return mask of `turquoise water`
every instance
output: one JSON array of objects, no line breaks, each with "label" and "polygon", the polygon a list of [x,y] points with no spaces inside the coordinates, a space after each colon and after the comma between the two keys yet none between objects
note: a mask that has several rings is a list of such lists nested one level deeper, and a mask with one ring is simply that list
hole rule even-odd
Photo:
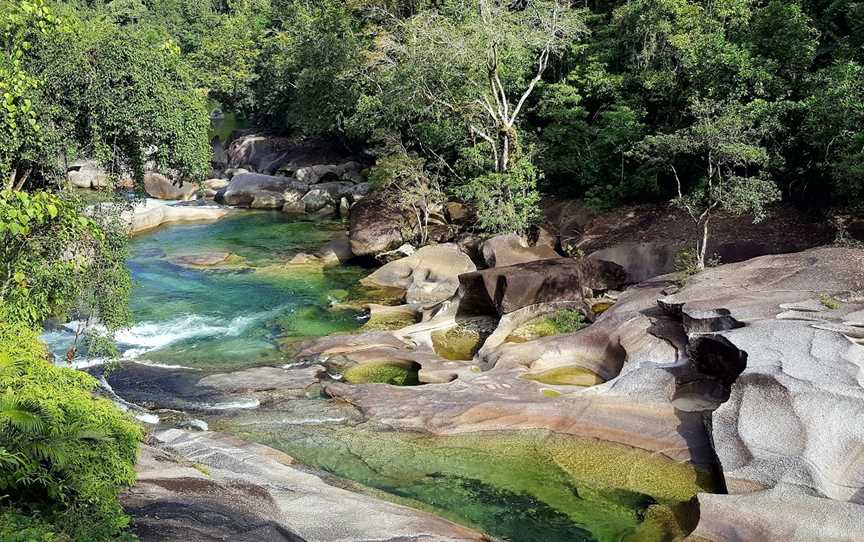
[{"label": "turquoise water", "polygon": [[[168,226],[132,239],[129,264],[134,283],[131,301],[134,326],[115,335],[124,358],[164,364],[207,369],[224,370],[289,361],[291,343],[307,338],[356,329],[360,325],[357,312],[330,309],[334,294],[356,283],[363,273],[362,269],[351,267],[324,269],[319,266],[292,266],[286,264],[297,252],[313,253],[345,227],[340,223],[291,219],[280,213],[246,211],[237,213],[215,223]],[[177,258],[206,254],[214,252],[231,254],[226,261],[211,267],[198,267],[181,264]],[[55,353],[63,353],[72,333],[62,330],[45,335]]]}]

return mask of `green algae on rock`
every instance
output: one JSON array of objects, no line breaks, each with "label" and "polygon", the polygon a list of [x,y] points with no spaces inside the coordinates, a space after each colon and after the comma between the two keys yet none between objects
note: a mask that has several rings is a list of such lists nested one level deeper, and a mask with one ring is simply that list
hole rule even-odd
[{"label": "green algae on rock", "polygon": [[447,330],[434,332],[431,336],[433,347],[436,353],[444,359],[456,361],[467,361],[471,360],[480,348],[484,339],[478,330],[457,326]]},{"label": "green algae on rock", "polygon": [[519,326],[507,337],[506,341],[521,343],[548,336],[572,333],[589,326],[582,311],[571,309],[562,309],[531,320]]},{"label": "green algae on rock", "polygon": [[378,430],[365,426],[292,427],[290,432],[274,428],[242,426],[233,428],[236,435],[277,447],[303,463],[391,494],[399,502],[408,502],[455,521],[486,531],[489,535],[525,542],[621,541],[659,542],[680,539],[692,521],[681,506],[699,492],[715,488],[708,474],[656,454],[603,442],[542,431],[490,432],[443,436]]},{"label": "green algae on rock", "polygon": [[522,378],[535,381],[549,385],[570,385],[575,386],[588,387],[603,383],[603,378],[588,369],[578,366],[566,366],[562,367],[558,367],[539,373],[525,373]]},{"label": "green algae on rock", "polygon": [[387,362],[373,362],[360,364],[354,366],[345,371],[344,376],[346,382],[353,384],[362,384],[375,383],[388,384],[402,386],[411,386],[419,384],[418,373],[418,368]]}]

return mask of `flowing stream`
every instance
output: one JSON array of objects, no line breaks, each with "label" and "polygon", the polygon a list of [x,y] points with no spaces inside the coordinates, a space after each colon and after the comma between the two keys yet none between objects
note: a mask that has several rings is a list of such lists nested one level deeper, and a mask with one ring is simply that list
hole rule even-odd
[{"label": "flowing stream", "polygon": [[[291,345],[304,338],[354,331],[363,323],[359,314],[351,310],[336,310],[331,305],[349,295],[367,270],[346,266],[323,270],[315,266],[285,266],[285,262],[299,252],[313,252],[346,227],[338,222],[295,221],[279,213],[241,212],[216,223],[165,227],[133,239],[129,264],[134,281],[131,305],[135,325],[117,335],[124,359],[149,364],[154,376],[129,376],[126,394],[115,385],[122,400],[137,401],[131,391],[160,389],[167,396],[208,373],[232,371],[260,365],[284,365],[291,362]],[[352,407],[314,396],[283,401],[277,408],[234,402],[198,415],[209,427],[279,448],[310,467],[334,475],[359,490],[433,512],[504,539],[521,542],[573,542],[593,540],[652,540],[642,521],[654,501],[645,495],[621,490],[601,491],[584,485],[559,462],[566,445],[550,434],[526,432],[488,436],[434,437],[369,428]],[[73,337],[74,324],[46,332],[45,339],[61,361]],[[210,266],[190,265],[190,257],[217,253],[223,261]]]}]

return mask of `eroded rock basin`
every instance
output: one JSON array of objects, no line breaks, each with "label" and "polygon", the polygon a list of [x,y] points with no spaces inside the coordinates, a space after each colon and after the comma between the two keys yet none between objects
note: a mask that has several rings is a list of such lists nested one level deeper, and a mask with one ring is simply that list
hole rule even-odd
[{"label": "eroded rock basin", "polygon": [[[298,252],[314,252],[344,226],[334,223],[291,222],[280,215],[252,212],[234,214],[217,223],[169,226],[135,238],[130,266],[136,283],[131,306],[138,323],[120,339],[126,363],[106,378],[119,398],[144,408],[161,420],[156,433],[178,426],[191,435],[231,435],[285,452],[296,467],[319,473],[328,484],[429,513],[498,538],[515,541],[660,540],[679,538],[694,526],[695,514],[689,501],[698,492],[714,488],[710,474],[688,462],[617,443],[530,427],[507,428],[506,420],[492,428],[441,435],[405,423],[394,425],[326,389],[330,384],[398,398],[404,408],[423,416],[438,408],[420,396],[402,395],[412,389],[376,384],[338,385],[339,375],[318,364],[294,365],[294,344],[310,337],[356,332],[362,324],[357,311],[334,309],[353,294],[364,269],[287,264]],[[144,540],[178,534],[177,521],[190,521],[179,511],[171,528],[140,517]],[[138,512],[175,507],[195,511],[199,501],[180,506],[176,497],[148,506],[144,490],[134,502]],[[150,461],[145,479],[154,487],[194,488],[202,482],[162,480]],[[556,409],[535,383],[520,378],[546,412]],[[62,354],[70,335],[61,328],[47,336],[55,352]],[[236,537],[255,521],[255,514],[221,532]],[[460,530],[432,522],[442,538]],[[295,533],[308,532],[295,521],[286,528]],[[214,465],[195,466],[205,479]],[[306,536],[311,540],[338,539],[322,533]],[[350,519],[371,527],[375,517]],[[276,489],[285,481],[270,480]]]}]

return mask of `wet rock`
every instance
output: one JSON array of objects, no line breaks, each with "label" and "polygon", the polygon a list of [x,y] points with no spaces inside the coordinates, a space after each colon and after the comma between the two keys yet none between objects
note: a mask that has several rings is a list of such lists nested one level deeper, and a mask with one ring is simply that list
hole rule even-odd
[{"label": "wet rock", "polygon": [[540,260],[556,259],[561,257],[554,249],[554,245],[537,244],[532,246],[521,236],[513,234],[495,236],[482,244],[482,252],[484,260],[489,267],[502,267]]},{"label": "wet rock", "polygon": [[318,383],[325,371],[325,367],[318,365],[313,365],[308,367],[287,369],[274,367],[261,367],[221,374],[210,375],[199,380],[198,385],[203,387],[217,390],[228,393],[253,392],[269,391],[273,390],[286,391],[290,390],[302,391]]},{"label": "wet rock", "polygon": [[443,302],[455,294],[459,286],[459,275],[476,271],[476,265],[454,244],[425,246],[410,256],[389,263],[362,280],[363,284],[373,286],[402,288],[406,290],[406,299],[407,303],[433,304]]},{"label": "wet rock", "polygon": [[250,173],[235,175],[222,197],[225,204],[262,209],[281,209],[286,203],[298,201],[307,193],[308,189],[307,185],[289,177],[281,177]]},{"label": "wet rock", "polygon": [[343,264],[351,260],[354,256],[351,250],[351,244],[346,234],[342,233],[327,243],[319,250],[318,254],[322,261],[326,265],[336,265]]},{"label": "wet rock", "polygon": [[462,299],[460,310],[466,313],[487,314],[496,313],[502,316],[527,306],[551,301],[579,301],[590,296],[591,290],[619,289],[627,279],[622,268],[615,264],[603,261],[584,261],[568,258],[535,261],[501,268],[496,268],[460,275],[460,292]]},{"label": "wet rock", "polygon": [[182,265],[201,267],[208,267],[218,265],[224,263],[232,255],[227,252],[211,252],[207,253],[181,256],[175,258],[173,262]]}]

